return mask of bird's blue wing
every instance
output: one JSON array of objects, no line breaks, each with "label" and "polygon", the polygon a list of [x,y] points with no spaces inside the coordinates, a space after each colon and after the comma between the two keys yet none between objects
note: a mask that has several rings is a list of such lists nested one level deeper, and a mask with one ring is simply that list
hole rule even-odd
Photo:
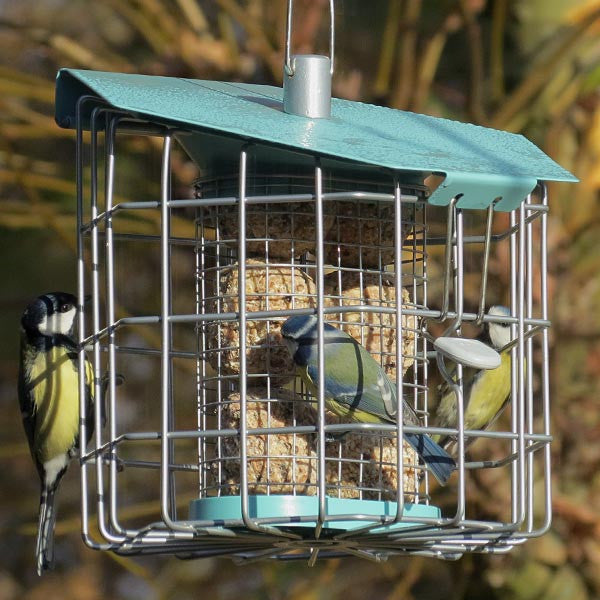
[{"label": "bird's blue wing", "polygon": [[[382,421],[395,422],[397,410],[397,397],[395,385],[389,380],[380,366],[366,350],[352,338],[340,334],[335,343],[325,344],[325,397],[329,400],[361,413],[361,422],[368,415]],[[423,434],[409,434],[405,432],[404,437],[423,459],[441,484],[445,484],[455,466],[454,460],[428,436]],[[310,346],[312,353],[307,363],[306,373],[313,387],[318,388],[318,373],[315,344]],[[408,404],[404,402],[403,420],[405,424],[419,424],[418,418]]]},{"label": "bird's blue wing", "polygon": [[[325,346],[325,396],[345,405],[349,408],[366,412],[387,421],[394,421],[396,412],[397,400],[395,387],[389,380],[381,368],[364,348],[352,340],[349,344],[334,344]],[[313,361],[307,367],[307,374],[317,388],[318,382],[318,369]]]},{"label": "bird's blue wing", "polygon": [[[394,422],[396,417],[397,397],[395,387],[387,378],[374,360],[369,356],[372,362],[363,368],[365,374],[361,375],[360,360],[350,365],[358,371],[359,376],[353,379],[349,378],[348,364],[337,360],[328,359],[326,351],[325,371],[325,397],[353,410],[360,411],[383,421]],[[404,436],[406,440],[426,463],[440,484],[445,485],[455,466],[455,461],[427,435],[407,433],[405,431]],[[404,401],[404,423],[418,424],[418,418],[408,404]],[[307,374],[316,389],[318,383],[318,370],[313,363],[307,366]],[[363,414],[360,420],[366,422],[365,415]]]}]

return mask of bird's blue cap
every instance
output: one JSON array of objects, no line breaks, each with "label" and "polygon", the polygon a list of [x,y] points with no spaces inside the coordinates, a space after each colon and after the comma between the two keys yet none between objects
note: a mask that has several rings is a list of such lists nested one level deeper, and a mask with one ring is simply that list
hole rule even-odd
[{"label": "bird's blue cap", "polygon": [[317,333],[316,329],[317,319],[314,315],[297,315],[289,318],[285,321],[281,329],[281,334],[285,337],[291,338],[293,339],[302,337],[305,338],[316,338]]}]

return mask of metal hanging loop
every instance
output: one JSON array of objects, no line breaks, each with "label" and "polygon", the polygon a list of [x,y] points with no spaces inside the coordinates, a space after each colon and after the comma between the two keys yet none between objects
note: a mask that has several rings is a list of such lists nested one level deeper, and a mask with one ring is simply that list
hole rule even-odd
[{"label": "metal hanging loop", "polygon": [[[291,56],[291,42],[292,32],[293,10],[293,0],[288,0],[287,11],[285,50],[285,56],[284,71],[289,77],[293,76],[295,71],[292,65]],[[333,76],[334,68],[334,51],[335,31],[334,0],[329,0],[330,14],[330,49],[329,53],[330,65],[330,76]]]}]

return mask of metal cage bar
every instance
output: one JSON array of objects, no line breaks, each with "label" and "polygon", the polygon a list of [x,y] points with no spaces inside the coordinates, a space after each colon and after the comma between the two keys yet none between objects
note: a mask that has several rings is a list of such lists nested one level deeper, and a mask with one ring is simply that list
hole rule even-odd
[{"label": "metal cage bar", "polygon": [[[492,232],[492,208],[474,232],[463,229],[466,211],[451,204],[448,210],[427,205],[424,187],[403,183],[401,174],[378,171],[351,177],[323,157],[309,157],[294,175],[263,171],[259,152],[240,142],[237,174],[204,181],[200,198],[172,198],[171,152],[180,135],[191,133],[143,122],[86,97],[78,104],[77,129],[78,262],[80,398],[84,396],[86,351],[91,351],[96,401],[94,443],[90,451],[81,445],[83,535],[89,546],[124,553],[175,553],[191,557],[228,555],[245,562],[267,557],[287,559],[353,555],[378,561],[395,552],[454,559],[466,552],[503,552],[548,529],[551,518],[546,228],[548,205],[545,187],[540,202],[530,195],[512,215],[504,231]],[[369,344],[369,335],[379,336],[369,349],[381,364],[393,364],[399,397],[408,399],[423,424],[406,426],[401,404],[394,423],[331,423],[325,407],[324,377],[320,376],[314,398],[292,377],[287,400],[277,381],[277,359],[270,341],[263,368],[254,371],[253,352],[262,347],[247,337],[259,326],[271,341],[283,319],[296,314],[317,315],[319,372],[324,373],[324,324],[331,321],[341,329],[354,327],[359,343]],[[430,341],[438,319],[455,336],[472,326],[503,322],[511,326],[511,427],[474,430],[465,427],[461,365],[456,366],[457,426],[438,428],[429,422],[434,368]],[[162,137],[160,198],[119,199],[115,142],[124,132]],[[126,314],[117,307],[118,284],[115,270],[122,242],[132,248],[159,247],[160,310],[154,314]],[[156,429],[128,431],[118,415],[127,398],[117,387],[118,366],[138,357],[160,360],[159,425]],[[450,483],[453,506],[438,513],[412,514],[413,506],[435,508],[437,494],[424,465],[412,464],[403,447],[403,433],[449,434],[458,438],[457,474]],[[479,520],[469,497],[471,471],[496,467],[510,472],[509,521]],[[159,474],[158,520],[139,526],[126,524],[122,474],[137,471]],[[490,287],[487,277],[490,251],[501,243],[509,248],[510,318],[484,314]],[[181,518],[178,477],[195,472],[198,501],[209,503],[238,495],[236,515]],[[188,427],[176,422],[175,360],[192,364],[195,417]],[[193,313],[174,308],[181,290],[174,286],[173,270],[180,252],[189,252],[193,263],[191,282]],[[298,502],[314,497],[310,510],[296,514],[257,513],[257,496],[276,501],[285,488]],[[466,270],[463,253],[483,258],[476,311],[465,310]],[[464,451],[472,438],[505,445],[510,450],[497,460],[468,460]],[[149,211],[156,216],[157,234],[127,229],[127,216]],[[160,330],[160,345],[138,342],[135,336],[144,326]],[[174,449],[190,440],[198,456],[196,463],[183,462]],[[179,347],[174,341],[181,326],[193,331],[193,347]],[[344,433],[357,443],[357,455],[351,455],[345,441],[328,442],[329,436]],[[84,111],[90,118],[89,171],[85,166]],[[170,226],[181,214],[191,221],[193,234]],[[290,291],[272,291],[279,273],[288,274]],[[94,496],[101,542],[90,536]],[[264,292],[248,286],[259,269],[264,270]],[[534,515],[536,493],[543,493],[544,514]],[[265,464],[264,480],[254,481],[254,464]],[[144,444],[160,448],[159,459],[144,455]],[[538,469],[543,470],[543,492],[532,486]],[[393,327],[396,346],[385,346],[384,333]],[[316,468],[316,479],[301,479],[301,468]],[[85,403],[81,400],[81,440],[85,440]],[[85,290],[91,289],[91,314],[85,314]],[[356,510],[347,509],[345,494],[355,494]],[[344,480],[348,469],[356,469],[358,484]],[[107,426],[103,428],[102,395],[108,403]],[[235,354],[240,370],[230,373],[227,364]],[[395,444],[395,455],[382,457],[391,439]],[[407,490],[408,468],[413,470],[415,487]],[[286,472],[282,484],[272,478],[278,468]],[[226,412],[239,404],[239,423]],[[540,376],[541,403],[532,389]],[[100,181],[104,181],[104,207],[100,207]],[[393,485],[386,481],[383,468],[391,469]],[[535,363],[537,346],[541,349],[540,370]],[[228,293],[225,286],[236,280],[237,289]],[[383,512],[370,512],[371,501]],[[345,509],[332,510],[334,499]],[[257,267],[257,247],[264,253]],[[89,176],[89,194],[85,193],[86,172]],[[281,451],[278,439],[290,444]],[[104,132],[104,153],[98,150]],[[435,248],[446,248],[442,259]],[[234,342],[226,336],[237,330]]]}]

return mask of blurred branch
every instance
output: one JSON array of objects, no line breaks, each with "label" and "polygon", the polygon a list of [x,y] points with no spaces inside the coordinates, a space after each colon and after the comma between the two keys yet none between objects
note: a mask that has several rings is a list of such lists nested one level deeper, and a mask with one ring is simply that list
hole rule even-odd
[{"label": "blurred branch", "polygon": [[147,14],[134,8],[130,3],[119,0],[104,0],[106,4],[110,6],[114,12],[118,14],[138,32],[154,52],[159,56],[168,54],[169,48],[169,43],[161,28],[151,21]]},{"label": "blurred branch", "polygon": [[504,39],[508,4],[508,0],[494,0],[493,4],[491,37],[490,44],[490,65],[491,87],[491,97],[494,102],[500,102],[503,98],[505,93],[504,78]]},{"label": "blurred branch", "polygon": [[129,0],[138,6],[137,10],[144,15],[149,23],[152,23],[155,28],[159,28],[164,34],[166,39],[167,35],[173,41],[177,40],[181,32],[182,27],[187,27],[187,23],[183,23],[174,18],[171,11],[159,0]]},{"label": "blurred branch", "polygon": [[204,13],[197,0],[176,0],[182,13],[196,34],[211,40],[213,37],[210,31],[209,25]]},{"label": "blurred branch", "polygon": [[39,140],[41,132],[48,137],[71,138],[72,132],[56,127],[45,129],[40,128],[38,125],[13,123],[0,123],[0,134],[12,140],[27,139]]},{"label": "blurred branch", "polygon": [[270,71],[272,76],[275,81],[282,81],[283,63],[281,54],[274,49],[264,31],[263,24],[255,20],[248,11],[243,8],[234,0],[217,0],[218,5],[243,27],[248,37],[248,43],[252,50],[260,56]]},{"label": "blurred branch", "polygon": [[112,560],[134,576],[142,578],[149,582],[154,587],[158,587],[155,573],[134,560],[130,558],[116,554],[108,551],[107,556]]},{"label": "blurred branch", "polygon": [[49,228],[53,230],[56,235],[73,254],[77,255],[76,234],[76,229],[71,227],[67,228],[65,222],[57,212],[54,206],[47,202],[44,202],[39,193],[38,189],[25,183],[25,173],[21,171],[16,173],[16,183],[21,186],[29,200],[33,212],[38,214]]},{"label": "blurred branch", "polygon": [[377,73],[374,85],[374,96],[379,97],[386,95],[390,88],[390,83],[394,60],[398,38],[398,33],[401,17],[401,0],[390,0],[382,39],[381,50],[379,54],[379,59]]},{"label": "blurred branch", "polygon": [[415,89],[413,101],[411,108],[416,112],[420,112],[428,98],[431,91],[431,86],[433,81],[449,34],[457,31],[462,25],[463,21],[458,12],[452,12],[448,14],[438,31],[428,40],[422,53],[422,57],[417,71]]},{"label": "blurred branch", "polygon": [[315,0],[307,3],[302,18],[297,20],[297,24],[293,27],[293,38],[292,42],[298,45],[300,52],[316,52],[315,47],[315,39],[324,20],[329,28],[329,15],[324,15],[324,10],[328,0]]},{"label": "blurred branch", "polygon": [[23,103],[16,100],[7,100],[5,96],[4,98],[0,98],[0,109],[2,109],[3,118],[10,116],[21,120],[36,127],[38,131],[38,135],[48,135],[73,138],[73,132],[57,127],[53,118],[46,114],[41,113],[26,106]]},{"label": "blurred branch", "polygon": [[296,580],[295,584],[289,587],[286,596],[286,600],[306,600],[312,597],[315,589],[326,589],[330,592],[329,597],[336,597],[338,590],[335,588],[336,580],[339,581],[339,569],[340,563],[339,559],[334,559],[326,561],[316,576],[316,579],[300,579]]},{"label": "blurred branch", "polygon": [[239,66],[235,63],[237,56],[231,54],[231,48],[228,44],[228,40],[216,39],[209,39],[205,37],[199,38],[191,29],[183,29],[176,43],[172,44],[178,46],[178,57],[194,72],[205,69],[205,64],[222,72],[227,72],[234,70]]},{"label": "blurred branch", "polygon": [[72,181],[53,176],[39,174],[32,172],[23,172],[18,169],[14,170],[0,167],[0,183],[24,185],[36,189],[42,189],[53,192],[57,192],[75,197],[76,191],[74,182]]},{"label": "blurred branch", "polygon": [[54,103],[54,81],[33,75],[11,67],[3,65],[0,65],[0,78],[8,80],[14,83],[17,82],[35,89],[43,89],[47,95],[47,102]]},{"label": "blurred branch", "polygon": [[91,50],[80,44],[76,41],[64,35],[50,35],[46,42],[48,46],[56,51],[63,60],[71,61],[79,67],[100,70],[120,70],[124,68],[122,60],[117,63],[105,60]]},{"label": "blurred branch", "polygon": [[12,165],[16,164],[18,166],[28,164],[31,171],[43,174],[54,174],[57,168],[55,161],[50,160],[45,160],[41,158],[37,159],[26,155],[10,151],[0,151],[0,165],[5,165],[9,163]]},{"label": "blurred branch", "polygon": [[548,79],[560,63],[564,62],[566,54],[572,51],[581,41],[586,32],[600,17],[600,10],[596,10],[568,31],[559,45],[544,61],[533,70],[529,74],[506,99],[503,104],[491,119],[489,125],[498,129],[505,129],[507,125],[519,112],[523,110],[537,92],[546,84]]},{"label": "blurred branch", "polygon": [[102,59],[96,54],[75,40],[63,34],[53,32],[40,27],[31,27],[27,25],[23,25],[4,19],[0,19],[0,27],[5,27],[13,31],[18,31],[35,43],[45,46],[56,52],[62,59],[73,61],[76,65],[93,69],[106,70],[111,70],[115,65]]},{"label": "blurred branch", "polygon": [[414,597],[413,596],[410,591],[411,587],[420,579],[424,566],[424,559],[420,557],[416,557],[411,560],[401,579],[397,582],[392,591],[387,597],[388,600],[407,600]]},{"label": "blurred branch", "polygon": [[397,75],[397,84],[392,93],[390,101],[391,106],[400,109],[405,109],[409,107],[414,88],[415,70],[418,34],[417,35],[418,21],[420,16],[422,4],[421,0],[406,0],[406,6],[404,16],[404,26],[401,32],[400,56],[399,67]]},{"label": "blurred branch", "polygon": [[231,17],[224,12],[219,12],[218,17],[218,23],[222,39],[228,49],[228,53],[232,64],[231,63],[232,68],[239,69],[240,67],[240,51],[238,42],[235,31],[233,26]]},{"label": "blurred branch", "polygon": [[469,48],[470,70],[468,101],[468,112],[471,119],[480,124],[484,124],[487,120],[483,105],[483,46],[481,36],[481,29],[477,20],[476,16],[479,10],[472,7],[472,3],[468,0],[460,0],[459,5],[460,11],[465,24]]},{"label": "blurred branch", "polygon": [[0,74],[0,93],[3,97],[10,96],[18,97],[23,99],[36,100],[48,103],[54,103],[54,89],[49,85],[41,88],[34,84],[34,85],[15,80],[11,77]]},{"label": "blurred branch", "polygon": [[577,99],[580,95],[585,82],[585,73],[580,73],[573,76],[571,80],[567,84],[562,86],[559,92],[555,96],[551,104],[548,109],[548,114],[552,121],[561,120],[569,109],[575,104]]},{"label": "blurred branch", "polygon": [[3,443],[0,447],[0,460],[10,460],[18,456],[29,455],[30,451],[27,443],[24,441],[21,443]]},{"label": "blurred branch", "polygon": [[[21,211],[7,211],[4,207],[0,206],[0,225],[8,229],[24,230],[31,229],[45,229],[47,225],[42,214],[37,213],[33,214],[29,207]],[[75,216],[67,214],[60,214],[60,218],[64,223],[65,229],[75,230],[76,226]]]},{"label": "blurred branch", "polygon": [[587,1],[580,3],[569,10],[567,17],[568,22],[575,23],[581,22],[587,19],[591,15],[600,11],[600,0],[587,0]]},{"label": "blurred branch", "polygon": [[[227,70],[231,68],[232,60],[228,52],[228,47],[223,41],[216,39],[205,30],[201,36],[193,27],[190,21],[172,16],[174,12],[168,9],[169,3],[166,4],[159,0],[133,0],[136,8],[126,7],[123,11],[161,55],[177,58],[182,61],[192,70],[196,70],[199,64],[208,63],[220,70]],[[203,17],[201,9],[197,6],[194,12],[188,4],[183,4],[183,8],[187,9],[183,16],[191,16],[197,26],[208,27],[208,23]],[[111,0],[115,9],[122,9],[122,4]],[[157,30],[161,32],[160,36],[156,34]]]},{"label": "blurred branch", "polygon": [[564,518],[565,520],[589,530],[591,535],[596,537],[600,535],[600,516],[594,511],[580,504],[573,502],[570,498],[554,493],[552,501],[552,505],[555,515]]}]

